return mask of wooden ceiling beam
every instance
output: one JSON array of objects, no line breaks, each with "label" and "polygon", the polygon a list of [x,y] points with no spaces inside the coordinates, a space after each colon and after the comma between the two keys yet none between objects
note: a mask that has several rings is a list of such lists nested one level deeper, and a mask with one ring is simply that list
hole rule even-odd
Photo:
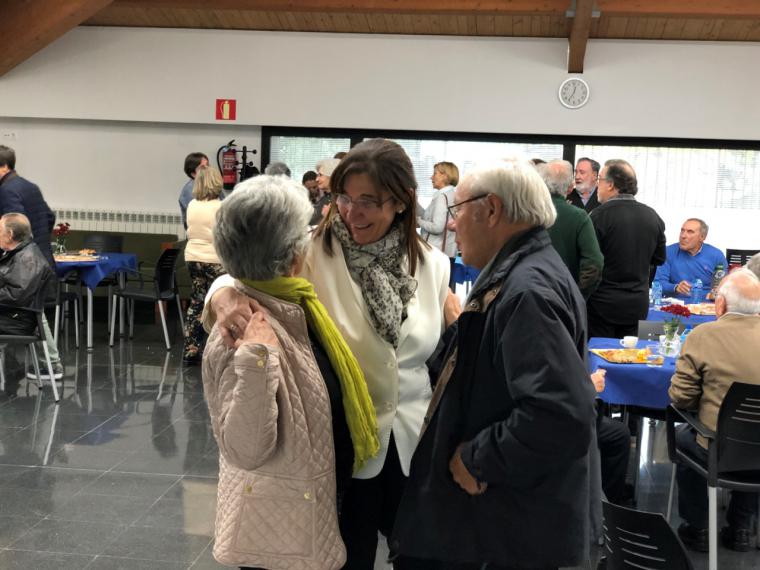
[{"label": "wooden ceiling beam", "polygon": [[760,1],[755,0],[618,0],[596,0],[597,9],[605,16],[640,16],[663,17],[673,16],[680,17],[710,17],[733,18],[760,18]]},{"label": "wooden ceiling beam", "polygon": [[590,32],[594,4],[594,0],[576,0],[575,14],[573,20],[569,39],[568,58],[568,73],[582,73],[584,68],[585,54]]},{"label": "wooden ceiling beam", "polygon": [[254,11],[376,13],[419,14],[471,14],[476,15],[499,14],[560,14],[566,12],[571,0],[216,0],[212,2],[205,0],[115,0],[114,7],[134,7],[164,9],[231,10]]},{"label": "wooden ceiling beam", "polygon": [[32,2],[21,0],[10,0],[3,3],[2,13],[0,15],[0,37],[4,38],[3,48],[0,52],[0,77],[69,31],[94,15],[110,4],[113,0],[36,0]]}]

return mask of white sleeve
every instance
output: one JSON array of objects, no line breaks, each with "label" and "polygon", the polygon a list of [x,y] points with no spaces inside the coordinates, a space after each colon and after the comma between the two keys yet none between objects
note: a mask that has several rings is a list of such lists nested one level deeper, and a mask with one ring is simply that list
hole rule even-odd
[{"label": "white sleeve", "polygon": [[216,317],[211,308],[210,302],[214,294],[219,290],[226,287],[234,287],[234,278],[227,274],[224,274],[216,279],[211,285],[205,298],[203,311],[201,317],[201,321],[205,330],[209,333],[215,323]]}]

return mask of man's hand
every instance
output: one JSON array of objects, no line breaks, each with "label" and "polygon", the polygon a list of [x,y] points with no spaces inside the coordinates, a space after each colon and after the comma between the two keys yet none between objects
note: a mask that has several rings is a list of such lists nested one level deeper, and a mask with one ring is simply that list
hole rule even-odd
[{"label": "man's hand", "polygon": [[444,313],[445,326],[448,327],[456,321],[462,312],[461,301],[459,297],[449,289],[447,297],[444,303],[443,311]]},{"label": "man's hand", "polygon": [[597,393],[603,392],[605,388],[605,381],[606,369],[597,369],[591,375],[591,379]]},{"label": "man's hand", "polygon": [[480,483],[471,475],[462,461],[460,451],[462,446],[460,443],[449,463],[449,468],[455,482],[466,492],[471,495],[479,495],[485,492],[487,488],[487,483]]},{"label": "man's hand", "polygon": [[691,284],[689,281],[683,280],[676,285],[675,291],[682,295],[689,295],[691,290]]},{"label": "man's hand", "polygon": [[238,347],[251,317],[257,310],[262,310],[261,306],[253,299],[231,287],[225,287],[214,294],[210,301],[211,308],[216,316],[216,322],[225,345],[229,347]]}]

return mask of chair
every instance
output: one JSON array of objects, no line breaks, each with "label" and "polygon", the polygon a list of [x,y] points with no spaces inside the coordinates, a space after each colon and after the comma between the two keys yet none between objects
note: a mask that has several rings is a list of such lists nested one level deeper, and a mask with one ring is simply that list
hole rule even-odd
[{"label": "chair", "polygon": [[44,306],[44,298],[47,288],[43,285],[38,292],[33,307],[23,308],[0,304],[0,312],[7,312],[24,313],[33,318],[35,323],[28,334],[0,334],[0,385],[5,389],[5,376],[4,371],[5,359],[4,348],[9,345],[24,345],[30,352],[39,387],[42,388],[42,382],[35,343],[41,342],[45,356],[45,360],[54,396],[55,402],[59,402],[60,398],[54,377],[53,368],[48,349],[45,343],[46,338],[42,321],[43,308],[37,308]]},{"label": "chair", "polygon": [[83,241],[83,249],[94,249],[98,254],[103,253],[121,253],[123,250],[123,245],[124,235],[99,234],[93,233],[84,236]]},{"label": "chair", "polygon": [[729,268],[737,266],[744,266],[753,255],[760,252],[760,250],[750,250],[728,249],[726,251],[726,257]]},{"label": "chair", "polygon": [[[83,242],[83,248],[95,250],[97,254],[108,253],[123,253],[123,247],[124,235],[103,234],[92,233],[84,235]],[[96,287],[108,287],[108,321],[110,326],[111,318],[113,288],[118,286],[118,279],[116,275],[112,274],[103,279]],[[80,291],[80,304],[81,302],[81,289]]]},{"label": "chair", "polygon": [[596,570],[628,570],[632,569],[655,570],[693,570],[693,566],[680,540],[661,514],[639,511],[616,505],[603,500],[604,531],[606,555],[599,562]]},{"label": "chair", "polygon": [[[639,339],[651,341],[659,340],[660,335],[665,334],[664,327],[665,323],[664,321],[650,320],[638,320],[638,335]],[[681,322],[676,333],[680,335],[684,330],[686,325]]]},{"label": "chair", "polygon": [[78,282],[76,275],[76,270],[72,270],[57,280],[56,289],[56,299],[46,302],[45,308],[55,308],[54,326],[52,330],[54,339],[57,345],[59,332],[60,328],[65,328],[68,315],[68,305],[73,302],[74,310],[75,338],[75,346],[79,349],[79,343],[80,321],[79,317],[82,313],[81,308],[81,297],[80,293],[66,290],[71,281]]},{"label": "chair", "polygon": [[153,287],[146,287],[143,274],[138,272],[130,272],[138,275],[140,279],[139,286],[133,282],[119,288],[113,295],[113,309],[111,318],[110,346],[114,346],[114,338],[116,318],[116,303],[119,298],[132,301],[129,320],[129,338],[133,338],[134,322],[134,301],[146,301],[158,304],[167,351],[171,349],[163,306],[162,302],[176,300],[181,329],[184,329],[181,305],[176,280],[176,265],[180,250],[173,248],[164,251],[157,262],[152,280]]},{"label": "chair", "polygon": [[[717,570],[717,487],[747,492],[760,492],[760,394],[760,385],[734,382],[726,393],[720,408],[715,432],[709,429],[690,413],[678,409],[671,405],[668,409],[667,430],[668,455],[673,463],[677,461],[694,470],[707,479],[709,506],[709,570]],[[686,422],[708,441],[708,460],[706,465],[699,459],[676,447],[675,422]],[[668,499],[668,512],[671,510],[675,480],[675,464]]]}]

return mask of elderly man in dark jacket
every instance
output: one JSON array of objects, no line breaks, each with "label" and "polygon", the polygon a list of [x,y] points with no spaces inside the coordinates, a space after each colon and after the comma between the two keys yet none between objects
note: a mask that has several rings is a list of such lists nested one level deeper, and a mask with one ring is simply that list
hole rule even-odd
[{"label": "elderly man in dark jacket", "polygon": [[573,278],[552,246],[546,229],[555,221],[555,210],[544,182],[529,164],[506,162],[467,175],[457,188],[450,211],[464,263],[483,269],[453,330],[447,330],[448,344],[439,363],[434,393],[415,454],[390,545],[397,558],[393,566],[403,570],[454,569],[549,568],[580,565],[588,557],[590,468],[589,459],[595,435],[594,391],[585,366],[586,328],[584,303]]},{"label": "elderly man in dark jacket", "polygon": [[[0,217],[0,280],[0,334],[27,335],[32,333],[36,326],[36,317],[30,313],[13,310],[14,307],[37,308],[45,298],[54,295],[55,273],[32,239],[31,227],[28,219],[23,214],[9,213]],[[57,379],[62,377],[63,371],[58,352],[46,321],[43,316],[43,323],[54,376]],[[43,372],[42,379],[49,379],[50,372]],[[6,390],[13,393],[12,387]]]},{"label": "elderly man in dark jacket", "polygon": [[18,175],[15,170],[16,158],[14,150],[6,146],[0,145],[0,215],[8,213],[20,213],[25,215],[30,223],[35,242],[51,267],[55,267],[51,249],[51,235],[55,220],[55,215],[46,202],[38,186]]}]

